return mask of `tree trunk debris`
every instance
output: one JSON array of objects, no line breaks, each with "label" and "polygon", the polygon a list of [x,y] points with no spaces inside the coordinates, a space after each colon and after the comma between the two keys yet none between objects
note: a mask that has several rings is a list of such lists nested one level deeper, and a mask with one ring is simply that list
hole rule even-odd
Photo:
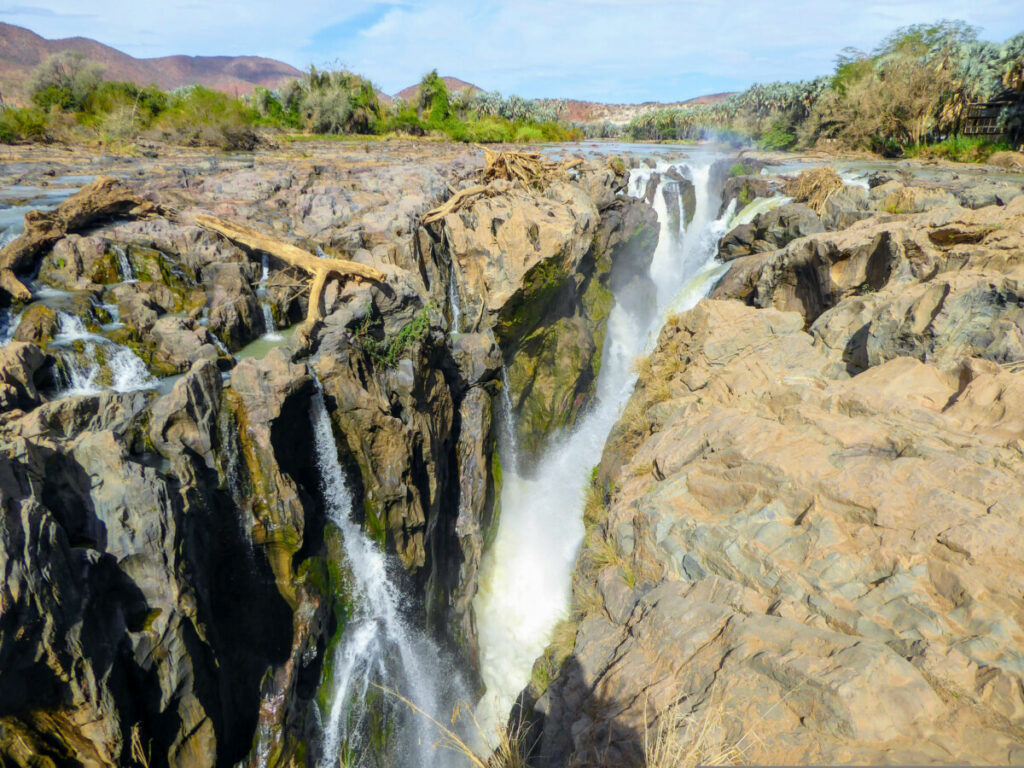
[{"label": "tree trunk debris", "polygon": [[232,242],[251,250],[262,251],[282,261],[307,273],[311,280],[309,301],[306,322],[311,325],[324,319],[323,294],[331,278],[343,280],[349,277],[382,283],[386,280],[385,274],[377,269],[354,261],[319,257],[291,244],[266,235],[246,226],[206,214],[197,214],[194,218],[196,224],[219,234]]}]

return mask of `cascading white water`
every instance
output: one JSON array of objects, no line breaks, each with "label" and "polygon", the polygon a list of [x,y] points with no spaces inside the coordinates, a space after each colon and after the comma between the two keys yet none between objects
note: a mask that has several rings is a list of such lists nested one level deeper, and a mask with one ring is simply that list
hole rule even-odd
[{"label": "cascading white water", "polygon": [[[516,698],[529,681],[533,663],[544,652],[556,623],[567,615],[574,564],[584,533],[582,514],[585,487],[592,467],[599,461],[607,437],[632,391],[636,379],[632,369],[637,358],[652,347],[668,310],[680,311],[691,307],[705,295],[724,268],[716,262],[716,242],[725,229],[726,219],[715,221],[720,202],[710,185],[710,158],[689,164],[697,196],[695,215],[683,238],[671,237],[663,196],[656,193],[654,200],[661,227],[660,241],[649,271],[658,288],[658,312],[649,326],[618,301],[610,314],[595,402],[573,431],[548,445],[534,475],[526,478],[504,466],[499,532],[483,563],[478,594],[475,601],[481,658],[481,674],[487,690],[477,709],[478,718],[488,734],[504,723]],[[629,188],[634,195],[642,198],[652,171],[665,172],[669,164],[660,164],[657,169],[635,170]]]},{"label": "cascading white water", "polygon": [[283,336],[277,333],[277,329],[273,317],[272,308],[267,297],[267,286],[270,274],[269,269],[269,258],[266,252],[262,253],[261,268],[261,277],[257,289],[257,296],[261,306],[264,322],[264,339],[271,341],[278,341],[283,340]]},{"label": "cascading white water", "polygon": [[499,424],[498,422],[501,444],[501,456],[504,470],[514,474],[518,472],[519,464],[514,414],[510,395],[511,389],[509,381],[507,367],[502,364],[501,371],[501,379],[502,385],[500,397]]},{"label": "cascading white water", "polygon": [[450,266],[450,270],[448,292],[448,296],[451,315],[451,333],[459,333],[461,329],[461,306],[456,277],[455,263],[453,258]]},{"label": "cascading white water", "polygon": [[13,314],[7,308],[0,311],[0,347],[4,346],[12,341],[19,324],[20,324],[23,313]]},{"label": "cascading white water", "polygon": [[[730,228],[752,222],[757,215],[767,212],[775,208],[792,202],[792,197],[787,197],[778,196],[776,197],[760,197],[755,199],[738,212],[728,218],[728,225]],[[732,200],[730,206],[730,210],[734,210],[736,201]]]},{"label": "cascading white water", "polygon": [[[390,575],[387,557],[351,518],[353,500],[338,459],[338,453],[319,380],[311,413],[317,466],[321,480],[321,489],[329,519],[342,533],[345,554],[353,580],[353,611],[335,651],[330,706],[323,718],[323,768],[337,768],[340,754],[355,760],[344,765],[359,765],[367,745],[361,742],[370,723],[370,713],[365,705],[367,695],[379,693],[373,686],[379,685],[396,691],[439,722],[450,723],[453,704],[469,702],[468,692],[438,646],[423,632],[410,626],[402,612],[403,594]],[[404,704],[394,701],[396,720],[394,737],[399,741],[392,750],[397,766],[408,767],[459,765],[452,755],[434,750],[439,733],[425,717],[406,710]]]},{"label": "cascading white water", "polygon": [[81,343],[81,353],[63,355],[68,384],[61,394],[67,395],[95,394],[107,387],[121,393],[153,388],[158,382],[147,369],[144,362],[129,348],[119,345],[100,335],[89,332],[80,317],[64,312],[58,312],[59,327],[52,343],[58,347],[72,348],[77,342]]},{"label": "cascading white water", "polygon": [[113,249],[118,261],[119,272],[123,282],[130,283],[137,282],[135,272],[130,260],[125,249],[119,245],[114,245]]}]

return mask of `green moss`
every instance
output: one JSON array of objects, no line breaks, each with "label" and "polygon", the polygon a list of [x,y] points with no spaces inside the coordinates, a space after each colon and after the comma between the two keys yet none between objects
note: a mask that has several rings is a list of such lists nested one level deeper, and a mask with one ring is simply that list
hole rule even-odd
[{"label": "green moss", "polygon": [[590,335],[582,318],[561,318],[552,324],[539,329],[525,339],[508,370],[509,380],[515,393],[526,393],[519,405],[518,427],[520,444],[526,452],[532,454],[541,447],[545,437],[554,430],[571,424],[585,401],[587,393],[579,389],[581,383],[592,382],[588,374],[592,351]]},{"label": "green moss", "polygon": [[533,267],[524,277],[522,287],[503,308],[495,328],[499,343],[503,347],[509,346],[514,340],[526,335],[538,327],[549,309],[551,302],[571,277],[565,265],[564,253],[559,256],[542,261]]},{"label": "green moss", "polygon": [[572,654],[574,650],[578,627],[573,621],[565,619],[556,626],[552,633],[552,640],[542,655],[535,663],[531,671],[530,692],[531,697],[536,700],[542,696],[550,684],[557,676],[565,663]]},{"label": "green moss", "polygon": [[753,172],[741,163],[736,163],[729,168],[729,176],[733,177],[749,175]]},{"label": "green moss", "polygon": [[89,277],[90,281],[95,283],[105,285],[118,283],[122,281],[116,256],[112,251],[107,251],[101,258],[97,260]]},{"label": "green moss", "polygon": [[367,355],[376,367],[385,368],[394,368],[407,352],[418,345],[426,336],[430,328],[430,317],[436,307],[429,301],[416,315],[413,319],[392,336],[377,339],[375,335],[384,326],[380,316],[374,317],[373,313],[368,314],[353,336],[353,340]]},{"label": "green moss", "polygon": [[51,341],[58,331],[59,324],[56,313],[52,308],[38,302],[28,306],[23,314],[17,330],[18,337],[38,343],[45,343]]},{"label": "green moss", "polygon": [[387,528],[386,521],[383,515],[378,512],[377,506],[370,498],[369,494],[364,494],[363,506],[364,508],[364,527],[371,539],[375,541],[382,550],[386,547]]},{"label": "green moss", "polygon": [[160,608],[153,608],[147,614],[142,625],[142,631],[146,631],[150,630],[155,622],[162,614],[163,610]]},{"label": "green moss", "polygon": [[499,453],[496,448],[491,455],[491,475],[494,489],[493,498],[493,506],[486,526],[483,531],[483,541],[482,548],[484,552],[488,551],[495,541],[499,527],[501,515],[501,496],[503,481],[503,472]]},{"label": "green moss", "polygon": [[604,344],[607,328],[607,320],[614,305],[614,294],[596,279],[590,279],[582,298],[584,317],[595,344],[595,351],[591,359],[591,369],[595,381],[600,369]]}]

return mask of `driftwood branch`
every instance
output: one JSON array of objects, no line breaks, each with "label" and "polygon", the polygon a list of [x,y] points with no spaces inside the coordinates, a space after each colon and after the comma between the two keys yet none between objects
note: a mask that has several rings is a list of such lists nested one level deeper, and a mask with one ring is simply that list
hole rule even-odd
[{"label": "driftwood branch", "polygon": [[456,212],[462,207],[472,198],[484,193],[488,188],[484,185],[478,185],[461,190],[451,197],[448,201],[426,213],[422,220],[422,224],[426,225],[442,219],[450,213]]},{"label": "driftwood branch", "polygon": [[250,250],[262,251],[307,273],[311,280],[307,323],[316,323],[324,318],[323,294],[330,279],[343,280],[350,277],[381,283],[386,282],[384,273],[372,267],[349,260],[318,257],[294,245],[266,235],[246,226],[205,214],[197,214],[194,218],[199,226],[218,233],[229,240]]},{"label": "driftwood branch", "polygon": [[31,293],[16,275],[32,272],[38,260],[57,242],[69,234],[80,231],[101,220],[120,217],[141,218],[155,215],[160,211],[153,203],[142,198],[114,178],[100,177],[74,194],[52,211],[31,210],[25,216],[25,232],[0,251],[0,287],[18,301],[31,301]]}]

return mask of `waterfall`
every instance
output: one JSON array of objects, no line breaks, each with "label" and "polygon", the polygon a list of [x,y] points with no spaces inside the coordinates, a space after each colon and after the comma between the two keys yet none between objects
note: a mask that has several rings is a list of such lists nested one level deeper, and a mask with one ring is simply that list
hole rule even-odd
[{"label": "waterfall", "polygon": [[152,388],[158,383],[141,359],[128,347],[121,346],[100,335],[89,332],[80,317],[64,312],[58,312],[58,332],[52,342],[55,346],[66,348],[61,357],[64,363],[67,380],[62,395],[96,394],[106,387],[119,392],[126,392]]},{"label": "waterfall", "polygon": [[[778,207],[792,202],[792,197],[775,196],[777,197],[758,197],[744,207],[737,213],[729,215],[728,222],[728,229],[744,224],[751,223],[758,214],[766,212]],[[728,212],[735,211],[736,200],[732,199]]]},{"label": "waterfall", "polygon": [[283,336],[277,333],[277,329],[273,317],[272,308],[267,297],[267,286],[270,274],[269,267],[269,257],[267,253],[263,251],[261,263],[261,275],[257,290],[257,296],[261,306],[264,322],[264,338],[270,341],[278,341],[283,340]]},{"label": "waterfall", "polygon": [[[422,631],[410,626],[401,609],[407,600],[390,575],[388,558],[351,518],[353,499],[342,471],[321,384],[316,380],[317,390],[311,411],[317,467],[328,518],[342,533],[345,557],[354,582],[352,589],[354,606],[336,648],[333,663],[333,688],[324,718],[322,768],[337,768],[340,754],[355,758],[351,765],[360,765],[368,745],[363,740],[372,723],[372,714],[365,705],[367,697],[379,694],[374,684],[394,690],[445,725],[451,722],[453,704],[469,702],[469,696],[439,647]],[[423,716],[411,712],[399,701],[387,701],[392,708],[395,743],[390,750],[399,761],[395,765],[413,768],[459,764],[450,755],[434,750],[439,733]]]},{"label": "waterfall", "polygon": [[124,247],[115,244],[112,247],[118,261],[119,272],[123,282],[137,282],[135,272],[130,260]]},{"label": "waterfall", "polygon": [[511,398],[511,387],[509,381],[507,367],[502,364],[501,371],[501,378],[502,386],[500,396],[499,429],[501,441],[501,458],[505,470],[514,474],[518,471],[519,463],[515,420]]},{"label": "waterfall", "polygon": [[0,311],[0,347],[4,346],[11,342],[21,320],[23,313],[13,314],[7,308]]},{"label": "waterfall", "polygon": [[227,357],[233,359],[233,356],[230,350],[216,334],[211,331],[209,334],[212,339],[216,347]]},{"label": "waterfall", "polygon": [[[658,288],[658,312],[649,326],[618,300],[609,317],[595,403],[570,434],[559,437],[546,447],[535,474],[526,478],[507,468],[503,475],[499,532],[482,565],[479,592],[475,600],[481,656],[481,672],[487,691],[476,712],[486,734],[504,723],[517,696],[529,681],[533,664],[549,643],[553,627],[567,615],[575,559],[584,534],[582,512],[585,490],[591,469],[600,459],[605,441],[635,386],[634,361],[652,348],[667,312],[690,308],[705,295],[724,268],[716,262],[716,243],[727,222],[713,218],[719,207],[716,192],[710,188],[710,157],[703,162],[689,164],[697,195],[696,215],[682,238],[671,237],[663,195],[654,195],[661,228],[659,244],[649,271]],[[642,196],[651,171],[642,168],[629,187],[635,196]]]},{"label": "waterfall", "polygon": [[461,306],[456,277],[455,261],[452,258],[450,266],[450,277],[448,291],[448,296],[451,315],[451,333],[460,333],[461,311]]}]

